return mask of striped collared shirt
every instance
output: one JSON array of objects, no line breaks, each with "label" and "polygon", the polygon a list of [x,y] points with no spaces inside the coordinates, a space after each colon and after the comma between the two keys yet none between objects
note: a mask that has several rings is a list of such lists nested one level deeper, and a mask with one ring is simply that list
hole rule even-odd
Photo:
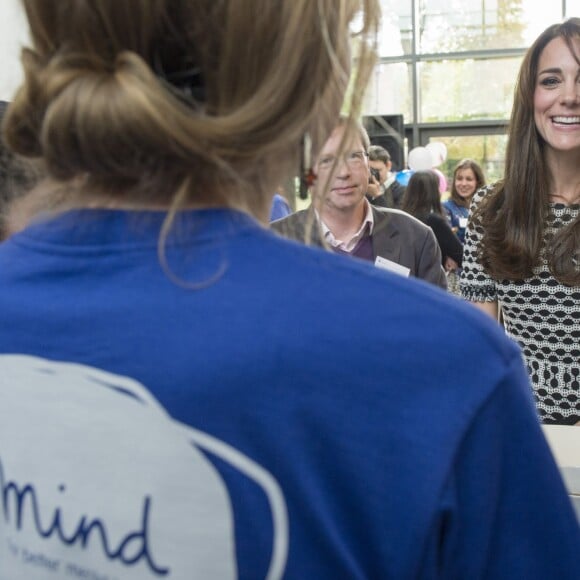
[{"label": "striped collared shirt", "polygon": [[354,250],[361,239],[365,235],[372,235],[374,224],[374,220],[371,205],[366,199],[364,200],[366,211],[365,216],[361,225],[357,232],[348,240],[345,241],[337,239],[321,218],[317,211],[316,216],[321,226],[322,232],[325,240],[331,247],[339,249],[345,252],[350,253]]}]

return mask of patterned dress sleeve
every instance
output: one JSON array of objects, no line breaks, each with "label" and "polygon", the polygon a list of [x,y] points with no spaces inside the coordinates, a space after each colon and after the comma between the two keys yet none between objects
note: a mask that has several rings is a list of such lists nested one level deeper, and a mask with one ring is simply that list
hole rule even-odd
[{"label": "patterned dress sleeve", "polygon": [[466,232],[460,285],[461,295],[464,299],[475,302],[492,302],[497,300],[497,293],[495,280],[486,273],[480,261],[478,256],[483,234],[483,230],[481,226],[475,224],[471,218],[473,211],[485,196],[491,192],[493,186],[488,186],[479,190],[474,196],[470,210],[470,216]]}]

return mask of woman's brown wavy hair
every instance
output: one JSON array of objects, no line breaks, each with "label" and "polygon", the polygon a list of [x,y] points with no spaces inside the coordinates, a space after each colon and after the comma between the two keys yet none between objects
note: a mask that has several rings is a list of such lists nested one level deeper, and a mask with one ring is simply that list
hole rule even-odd
[{"label": "woman's brown wavy hair", "polygon": [[[580,18],[571,18],[561,23],[550,26],[537,38],[524,57],[516,86],[508,139],[504,179],[493,188],[493,192],[484,199],[474,214],[474,224],[484,230],[479,258],[487,272],[496,279],[522,280],[532,275],[534,268],[539,265],[541,252],[544,242],[544,229],[549,207],[549,197],[552,180],[544,152],[544,142],[536,127],[534,120],[534,93],[537,80],[538,62],[542,51],[550,41],[558,37],[563,38],[576,60],[580,63],[580,56],[574,52],[573,40],[580,37]],[[561,283],[572,286],[580,285],[580,218],[560,230],[548,243],[546,254],[550,271]]]}]

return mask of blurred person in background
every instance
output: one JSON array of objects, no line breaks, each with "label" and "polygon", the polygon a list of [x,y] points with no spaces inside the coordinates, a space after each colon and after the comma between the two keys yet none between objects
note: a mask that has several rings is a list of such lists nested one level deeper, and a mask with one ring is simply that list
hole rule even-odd
[{"label": "blurred person in background", "polygon": [[[40,178],[40,168],[10,151],[0,136],[0,241],[8,236],[18,220],[11,208],[13,201],[23,196],[32,189]],[[9,105],[7,101],[0,101],[0,120],[3,118]]]},{"label": "blurred person in background", "polygon": [[402,209],[423,222],[433,230],[441,251],[443,265],[446,271],[454,271],[461,267],[463,250],[462,245],[448,223],[441,204],[438,176],[431,170],[413,172],[406,188]]},{"label": "blurred person in background", "polygon": [[462,244],[465,242],[465,230],[467,226],[470,205],[476,191],[483,187],[486,183],[483,171],[478,163],[471,159],[463,159],[455,166],[451,182],[451,191],[448,199],[443,202],[443,207],[450,225]]},{"label": "blurred person in background", "polygon": [[273,197],[270,215],[270,221],[275,221],[284,218],[292,213],[292,209],[289,203],[285,197],[281,193],[276,192]]},{"label": "blurred person in background", "polygon": [[376,145],[370,145],[368,152],[369,166],[376,174],[376,180],[378,183],[371,182],[367,192],[367,196],[371,204],[376,206],[390,208],[400,208],[405,190],[405,186],[399,183],[396,178],[396,174],[392,171],[392,162],[390,154],[384,147]]}]

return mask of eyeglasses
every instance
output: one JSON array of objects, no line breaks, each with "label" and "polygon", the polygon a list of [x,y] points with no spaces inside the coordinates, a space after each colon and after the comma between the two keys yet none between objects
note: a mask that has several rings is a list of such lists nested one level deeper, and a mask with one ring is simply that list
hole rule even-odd
[{"label": "eyeglasses", "polygon": [[[351,168],[356,168],[362,166],[367,155],[365,151],[354,151],[343,155],[344,162]],[[317,164],[319,170],[324,171],[332,170],[336,166],[338,166],[338,161],[336,156],[332,156],[324,156],[320,158]]]}]

